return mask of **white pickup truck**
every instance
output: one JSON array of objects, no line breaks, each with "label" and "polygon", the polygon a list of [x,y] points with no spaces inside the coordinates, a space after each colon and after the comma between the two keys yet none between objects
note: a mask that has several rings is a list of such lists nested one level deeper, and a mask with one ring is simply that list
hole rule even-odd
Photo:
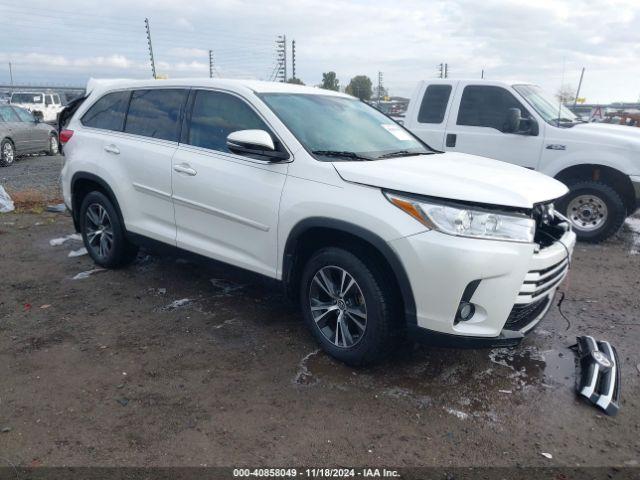
[{"label": "white pickup truck", "polygon": [[599,242],[615,234],[626,218],[640,206],[640,129],[624,126],[581,122],[576,116],[537,86],[525,83],[509,83],[481,80],[444,80],[420,81],[411,99],[405,118],[401,122],[428,145],[439,150],[460,152],[483,156],[515,164],[544,173],[561,181],[570,188],[570,192],[557,203],[556,208],[571,221],[579,239],[589,242]]}]

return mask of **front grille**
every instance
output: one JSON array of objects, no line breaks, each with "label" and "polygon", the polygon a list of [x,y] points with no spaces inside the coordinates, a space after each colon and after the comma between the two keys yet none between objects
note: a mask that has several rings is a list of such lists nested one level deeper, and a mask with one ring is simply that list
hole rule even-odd
[{"label": "front grille", "polygon": [[559,285],[564,278],[569,266],[569,260],[567,256],[563,260],[549,267],[539,270],[532,270],[527,273],[517,299],[516,304],[529,304],[538,300],[543,296]]},{"label": "front grille", "polygon": [[524,304],[516,304],[509,315],[504,328],[508,330],[519,331],[534,321],[546,308],[551,300],[550,296],[546,296],[532,303]]}]

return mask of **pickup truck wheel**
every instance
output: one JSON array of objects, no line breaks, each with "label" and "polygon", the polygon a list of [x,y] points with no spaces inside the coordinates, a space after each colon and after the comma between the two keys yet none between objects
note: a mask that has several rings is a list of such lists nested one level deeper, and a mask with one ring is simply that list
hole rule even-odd
[{"label": "pickup truck wheel", "polygon": [[129,264],[136,258],[138,248],[126,239],[124,228],[119,219],[117,212],[109,198],[99,191],[93,191],[86,195],[80,209],[80,228],[86,249],[96,264],[106,268],[117,268]]},{"label": "pickup truck wheel", "polygon": [[305,321],[322,348],[329,354],[342,362],[355,366],[375,363],[383,359],[392,351],[398,337],[394,333],[395,300],[391,290],[387,286],[383,276],[352,253],[340,248],[330,247],[321,249],[313,255],[305,265],[301,280],[300,301]]},{"label": "pickup truck wheel", "polygon": [[557,205],[558,210],[570,220],[578,240],[590,243],[599,243],[614,235],[622,225],[626,216],[626,209],[623,201],[619,194],[609,185],[596,181],[580,181],[576,180],[566,182],[570,189],[569,193],[560,200]]},{"label": "pickup truck wheel", "polygon": [[56,134],[52,133],[49,138],[49,149],[46,151],[46,155],[51,156],[56,155],[58,152],[58,140]]},{"label": "pickup truck wheel", "polygon": [[0,144],[0,166],[5,167],[10,165],[14,163],[15,159],[15,151],[13,143],[8,139],[4,139]]}]

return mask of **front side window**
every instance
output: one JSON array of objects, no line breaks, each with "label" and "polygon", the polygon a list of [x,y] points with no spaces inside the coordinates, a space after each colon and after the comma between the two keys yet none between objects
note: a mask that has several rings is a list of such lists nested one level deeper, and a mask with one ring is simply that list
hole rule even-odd
[{"label": "front side window", "polygon": [[457,121],[457,125],[461,125],[493,128],[504,133],[508,128],[508,121],[509,109],[518,107],[521,111],[522,118],[531,118],[527,111],[517,99],[508,91],[502,87],[492,86],[466,86],[463,92],[460,104]]},{"label": "front side window", "polygon": [[201,90],[197,91],[192,110],[187,143],[194,146],[225,152],[229,152],[226,142],[227,137],[230,133],[241,130],[257,129],[269,132],[269,128],[250,106],[236,96],[226,93]]},{"label": "front side window", "polygon": [[0,106],[0,118],[6,122],[18,122],[21,120],[11,106]]},{"label": "front side window", "polygon": [[177,141],[179,133],[180,115],[186,100],[187,91],[180,89],[151,89],[149,90],[138,90],[133,92],[125,124],[124,132],[154,138],[172,141]]},{"label": "front side window", "polygon": [[34,118],[32,114],[26,110],[21,108],[14,108],[14,109],[21,121],[26,122],[33,122]]},{"label": "front side window", "polygon": [[25,93],[14,93],[11,97],[11,103],[26,104],[41,104],[43,101],[43,94]]},{"label": "front side window", "polygon": [[53,100],[51,95],[46,95],[45,98],[45,105],[48,106],[52,105],[53,104]]},{"label": "front side window", "polygon": [[443,122],[452,89],[451,85],[429,85],[426,90],[420,108],[418,116],[418,123],[424,123],[439,124]]},{"label": "front side window", "polygon": [[115,131],[122,131],[126,111],[129,99],[130,92],[126,91],[110,93],[102,97],[96,102],[89,109],[82,117],[81,121],[84,126]]},{"label": "front side window", "polygon": [[405,129],[377,110],[354,98],[318,94],[276,93],[264,93],[259,96],[281,120],[301,143],[321,161],[352,160],[373,160],[390,156],[413,155],[433,152]]}]

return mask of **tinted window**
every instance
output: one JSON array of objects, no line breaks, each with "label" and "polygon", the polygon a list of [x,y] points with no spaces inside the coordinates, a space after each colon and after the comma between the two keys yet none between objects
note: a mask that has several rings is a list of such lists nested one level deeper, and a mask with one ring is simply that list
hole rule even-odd
[{"label": "tinted window", "polygon": [[48,106],[52,104],[53,103],[52,96],[50,95],[46,95],[45,98],[45,105]]},{"label": "tinted window", "polygon": [[462,125],[488,127],[496,129],[504,132],[507,121],[508,111],[511,108],[519,108],[523,118],[529,118],[529,114],[519,101],[509,92],[503,88],[491,86],[468,86],[464,89],[461,101],[457,121],[457,125]]},{"label": "tinted window", "polygon": [[187,91],[176,89],[155,89],[151,90],[141,90],[133,92],[125,124],[125,132],[133,134],[172,141],[177,141],[180,113],[186,99]]},{"label": "tinted window", "polygon": [[18,116],[12,108],[8,106],[0,106],[0,118],[5,121],[8,122],[19,122],[20,118]]},{"label": "tinted window", "polygon": [[28,93],[17,93],[12,95],[11,100],[12,103],[18,103],[29,104],[42,103],[44,97],[40,94]]},{"label": "tinted window", "polygon": [[418,122],[423,123],[431,123],[438,124],[443,122],[452,87],[449,85],[429,85],[427,88],[421,104],[418,116]]},{"label": "tinted window", "polygon": [[234,131],[250,129],[258,129],[269,131],[269,129],[256,113],[242,100],[230,94],[206,91],[198,91],[193,106],[188,141],[190,145],[221,151],[228,152],[226,141],[227,136]]},{"label": "tinted window", "polygon": [[19,117],[21,121],[26,122],[33,122],[34,118],[32,114],[26,110],[21,108],[14,108],[15,111]]},{"label": "tinted window", "polygon": [[82,124],[89,127],[104,129],[108,130],[121,131],[123,126],[125,114],[127,108],[130,92],[114,92],[106,95],[99,99],[82,117]]}]

